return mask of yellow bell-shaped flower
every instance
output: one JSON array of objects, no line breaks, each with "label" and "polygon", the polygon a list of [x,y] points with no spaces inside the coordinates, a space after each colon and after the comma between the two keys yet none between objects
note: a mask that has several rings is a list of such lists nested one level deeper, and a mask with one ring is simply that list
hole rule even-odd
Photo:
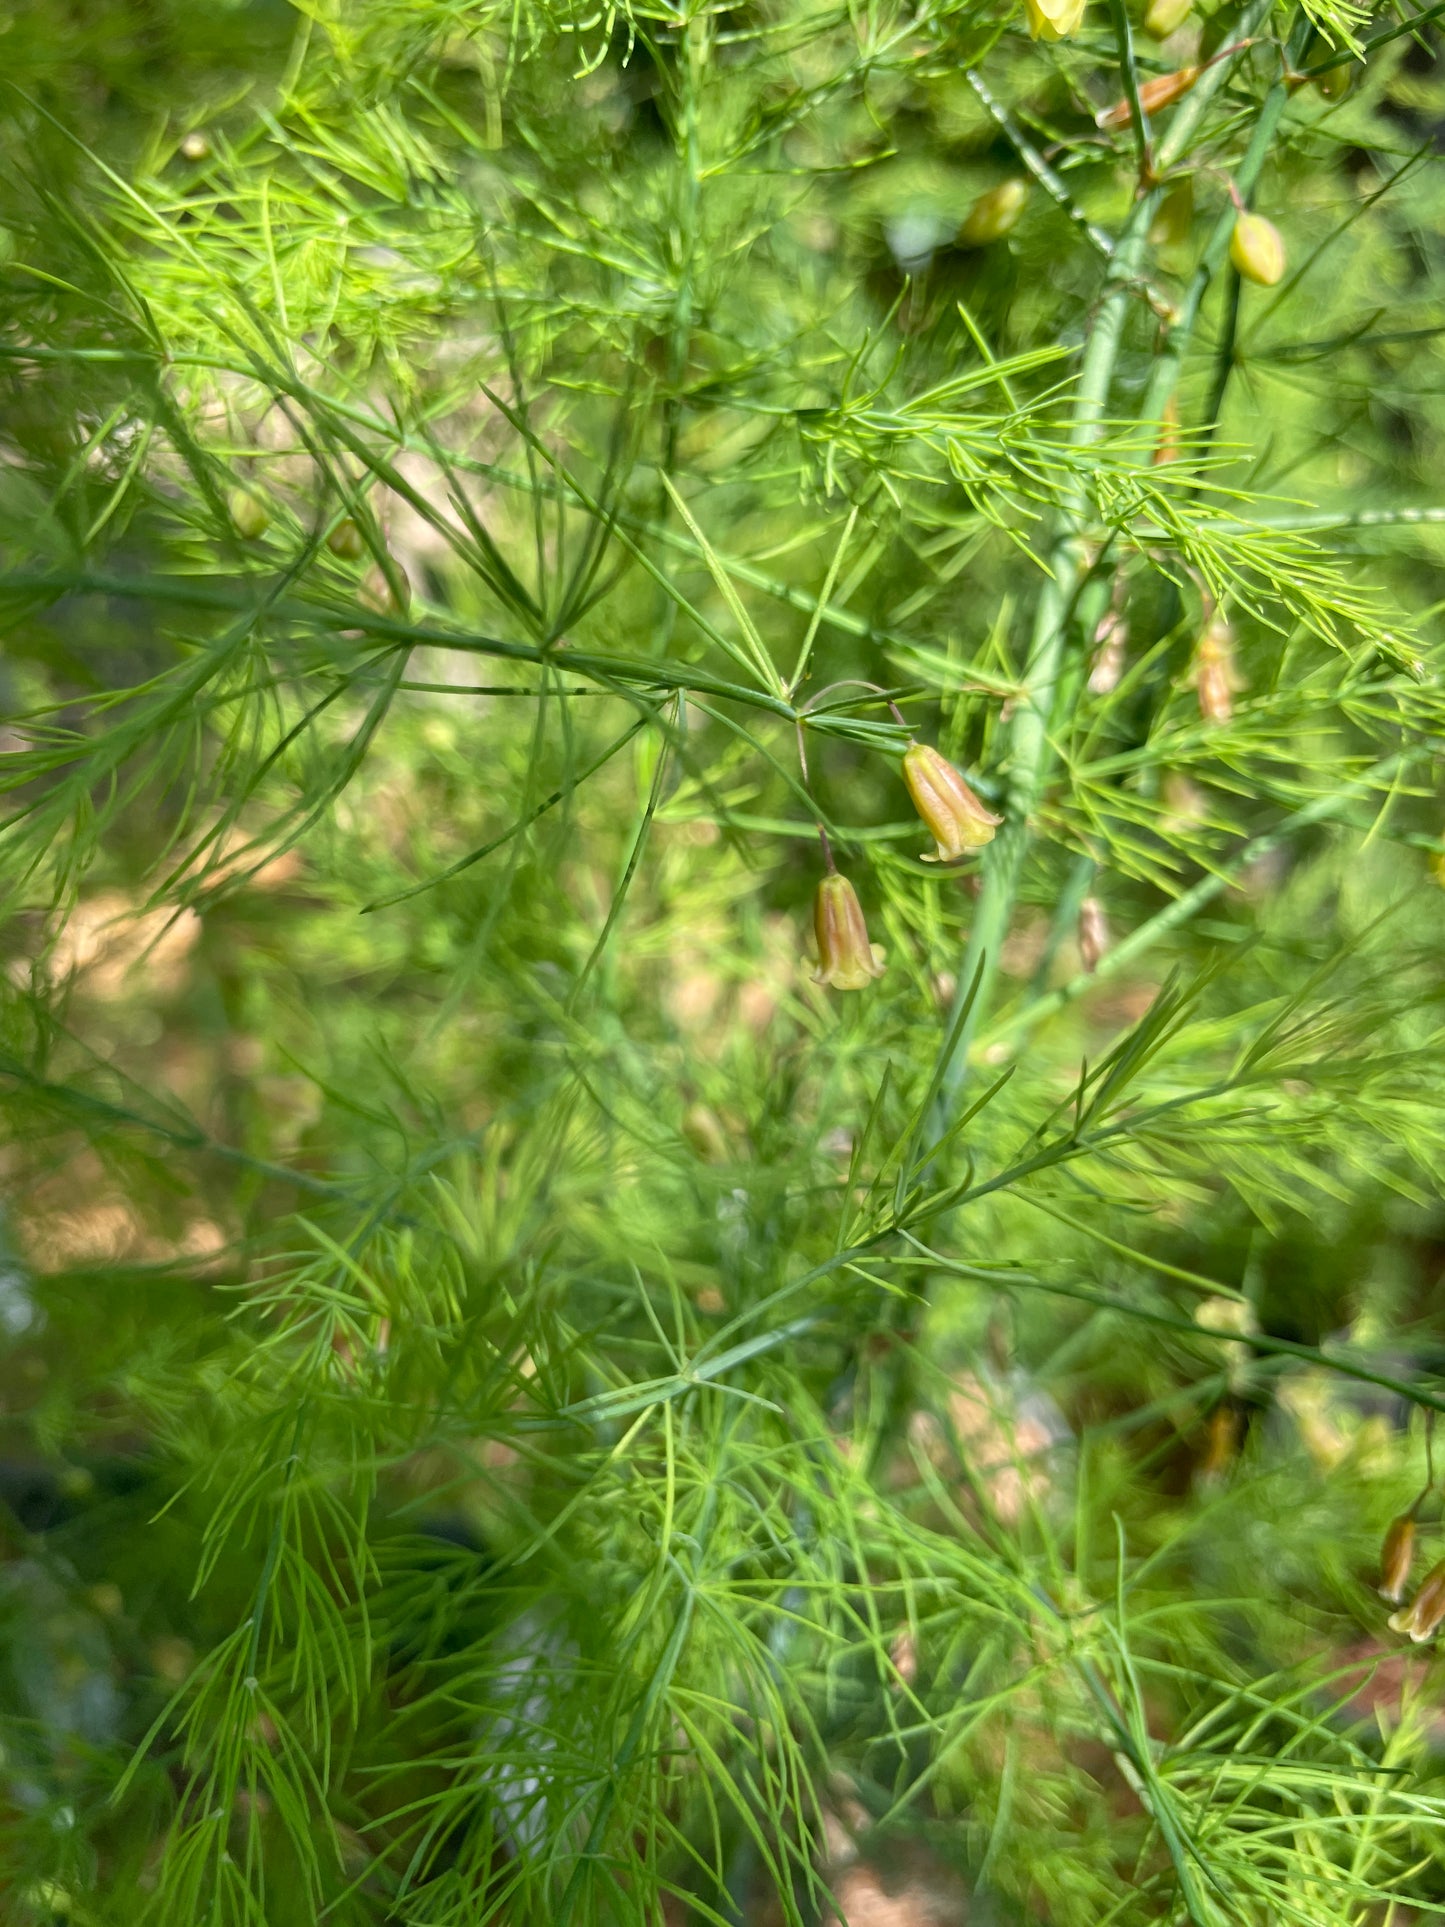
[{"label": "yellow bell-shaped flower", "polygon": [[1076,33],[1084,17],[1086,0],[1025,0],[1025,10],[1031,38],[1055,41],[1067,38]]},{"label": "yellow bell-shaped flower", "polygon": [[951,862],[990,842],[1003,819],[987,810],[956,770],[935,748],[913,741],[903,757],[903,776],[916,809],[936,841],[937,856],[924,855],[923,861]]},{"label": "yellow bell-shaped flower", "polygon": [[884,956],[882,950],[871,944],[857,895],[848,879],[835,871],[822,879],[816,893],[814,916],[819,962],[813,981],[840,990],[861,989],[883,973]]},{"label": "yellow bell-shaped flower", "polygon": [[1445,1618],[1445,1560],[1430,1571],[1410,1605],[1390,1617],[1388,1623],[1392,1631],[1407,1633],[1414,1643],[1423,1643],[1433,1636]]}]

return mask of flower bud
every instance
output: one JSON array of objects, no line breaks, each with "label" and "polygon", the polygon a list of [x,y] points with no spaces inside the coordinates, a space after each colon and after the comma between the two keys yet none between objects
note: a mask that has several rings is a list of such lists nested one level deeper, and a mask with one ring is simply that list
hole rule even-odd
[{"label": "flower bud", "polygon": [[1382,1545],[1378,1591],[1383,1599],[1397,1607],[1403,1598],[1408,1582],[1413,1562],[1415,1539],[1415,1521],[1412,1512],[1395,1517],[1388,1528]]},{"label": "flower bud", "polygon": [[[1144,83],[1138,90],[1140,104],[1146,116],[1156,113],[1172,104],[1193,88],[1202,70],[1197,65],[1188,65],[1172,73],[1156,77]],[[1127,98],[1096,115],[1096,124],[1101,128],[1121,128],[1129,125],[1132,115],[1132,104]]]},{"label": "flower bud", "polygon": [[1151,0],[1142,22],[1146,33],[1156,40],[1164,40],[1181,25],[1191,10],[1192,0]]},{"label": "flower bud", "polygon": [[375,562],[363,576],[358,593],[361,601],[382,615],[398,619],[404,618],[410,610],[410,586],[408,578],[393,557],[389,572]]},{"label": "flower bud", "polygon": [[1226,724],[1231,718],[1233,711],[1233,695],[1246,686],[1236,667],[1234,651],[1234,631],[1225,618],[1215,613],[1208,623],[1196,646],[1191,675],[1203,720],[1214,725]]},{"label": "flower bud", "polygon": [[1264,286],[1275,286],[1285,273],[1286,257],[1283,239],[1272,223],[1257,214],[1242,212],[1236,221],[1230,246],[1230,260],[1242,278]]},{"label": "flower bud", "polygon": [[1148,235],[1149,244],[1157,248],[1181,246],[1188,238],[1192,227],[1194,212],[1194,194],[1192,177],[1186,177],[1174,185],[1162,198],[1152,220]]},{"label": "flower bud", "polygon": [[1357,67],[1351,63],[1344,63],[1325,70],[1314,78],[1317,91],[1322,98],[1333,101],[1344,97],[1352,87]]},{"label": "flower bud", "polygon": [[706,1161],[712,1163],[723,1163],[728,1161],[730,1153],[725,1129],[718,1115],[711,1107],[699,1102],[689,1107],[682,1120],[682,1133],[694,1150]]},{"label": "flower bud", "polygon": [[263,500],[248,489],[239,487],[231,491],[228,501],[228,511],[235,530],[243,540],[257,541],[269,527],[271,519],[269,508]]},{"label": "flower bud", "polygon": [[952,765],[935,748],[915,741],[910,744],[903,758],[903,776],[916,809],[938,845],[936,856],[923,855],[923,861],[951,862],[990,842],[1003,819],[987,810]]},{"label": "flower bud", "polygon": [[362,534],[354,520],[348,516],[338,521],[328,534],[326,540],[327,547],[334,555],[347,560],[358,560],[366,553],[366,546]]},{"label": "flower bud", "polygon": [[1025,0],[1025,12],[1031,38],[1054,41],[1069,37],[1077,31],[1083,20],[1086,0]]},{"label": "flower bud", "polygon": [[1129,634],[1127,622],[1121,612],[1110,609],[1099,622],[1094,635],[1095,648],[1087,686],[1092,694],[1109,694],[1119,685],[1125,664]]},{"label": "flower bud", "polygon": [[1078,921],[1078,942],[1084,971],[1092,975],[1102,958],[1110,947],[1111,940],[1109,928],[1102,906],[1093,896],[1084,899],[1080,906]]},{"label": "flower bud", "polygon": [[1391,1615],[1388,1624],[1392,1631],[1407,1633],[1413,1642],[1422,1643],[1432,1637],[1445,1617],[1445,1561],[1441,1561],[1429,1572],[1409,1606]]},{"label": "flower bud", "polygon": [[979,196],[958,231],[957,242],[962,247],[983,247],[1002,238],[1014,228],[1022,214],[1029,195],[1029,183],[1021,178],[1012,178],[1003,182]]},{"label": "flower bud", "polygon": [[819,965],[812,981],[836,989],[860,989],[883,973],[884,952],[870,943],[859,900],[849,880],[836,872],[823,877],[817,889],[814,916]]}]

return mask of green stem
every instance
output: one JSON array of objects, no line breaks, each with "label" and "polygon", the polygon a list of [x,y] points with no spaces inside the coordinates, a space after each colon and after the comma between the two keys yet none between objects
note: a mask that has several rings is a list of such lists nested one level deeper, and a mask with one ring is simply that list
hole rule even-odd
[{"label": "green stem", "polygon": [[1032,1000],[987,1028],[989,1043],[1033,1029],[1105,979],[1125,969],[1230,887],[1243,869],[1307,829],[1342,815],[1358,798],[1388,782],[1428,753],[1422,747],[1392,755],[1376,764],[1355,781],[1297,811],[1276,828],[1250,839],[1222,869],[1204,878],[1106,952],[1093,973],[1080,973],[1063,985]]},{"label": "green stem", "polygon": [[[1170,330],[1155,365],[1141,409],[1142,421],[1159,422],[1177,384],[1206,292],[1226,260],[1237,216],[1232,201],[1220,216],[1178,309],[1178,320]],[[1281,77],[1266,95],[1244,156],[1234,172],[1235,185],[1244,200],[1251,199],[1289,97],[1289,89]],[[1313,31],[1307,18],[1292,36],[1291,49]],[[1258,22],[1252,18],[1247,32],[1252,35]]]},{"label": "green stem", "polygon": [[[1030,820],[1046,779],[1050,760],[1049,727],[1074,599],[1087,574],[1088,558],[1083,536],[1089,503],[1082,477],[1062,501],[1050,558],[1050,576],[1041,594],[1029,653],[1006,752],[1008,784],[1004,826],[986,855],[982,890],[958,980],[955,1006],[950,1021],[934,1122],[941,1135],[955,1109],[966,1075],[973,1034],[987,1013],[997,973],[999,952],[1010,923],[1031,833]],[[1132,283],[1137,281],[1159,193],[1153,188],[1138,199],[1122,231],[1106,277],[1105,293],[1083,356],[1070,439],[1077,448],[1096,442],[1107,405]],[[1212,99],[1235,65],[1230,59],[1208,70],[1179,110],[1156,155],[1155,172],[1163,176],[1193,140]],[[1270,12],[1270,0],[1252,0],[1238,22],[1238,39],[1251,39]],[[958,1022],[974,979],[978,982],[970,1011]]]}]

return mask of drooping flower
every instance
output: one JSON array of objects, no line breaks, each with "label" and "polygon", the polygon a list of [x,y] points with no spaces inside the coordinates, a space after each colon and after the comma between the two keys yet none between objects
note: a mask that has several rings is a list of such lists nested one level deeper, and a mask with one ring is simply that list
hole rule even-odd
[{"label": "drooping flower", "polygon": [[1275,226],[1262,216],[1242,211],[1235,224],[1230,246],[1230,259],[1241,277],[1260,285],[1274,286],[1283,278],[1286,265],[1286,253],[1282,237]]},{"label": "drooping flower", "polygon": [[1207,723],[1218,725],[1226,724],[1233,715],[1233,696],[1246,686],[1236,666],[1233,628],[1224,617],[1216,613],[1210,618],[1196,646],[1191,673],[1202,717]]},{"label": "drooping flower", "polygon": [[1077,32],[1085,14],[1086,0],[1025,0],[1025,10],[1031,38],[1054,41],[1066,38]]},{"label": "drooping flower", "polygon": [[923,861],[951,862],[990,842],[1004,819],[988,811],[952,765],[933,746],[911,742],[903,758],[903,776],[917,811],[938,845],[936,856],[924,855]]},{"label": "drooping flower", "polygon": [[1413,1562],[1415,1542],[1415,1521],[1412,1512],[1396,1517],[1387,1529],[1382,1546],[1380,1561],[1379,1593],[1387,1602],[1398,1606],[1402,1600],[1408,1583]]},{"label": "drooping flower", "polygon": [[1388,1623],[1391,1630],[1408,1634],[1413,1642],[1422,1643],[1431,1638],[1445,1619],[1445,1561],[1441,1561],[1426,1576],[1410,1605],[1391,1615]]},{"label": "drooping flower", "polygon": [[862,910],[850,880],[835,871],[822,879],[816,893],[814,915],[819,964],[813,980],[831,988],[845,990],[861,989],[883,973],[884,953],[870,942]]},{"label": "drooping flower", "polygon": [[1001,239],[1017,224],[1028,199],[1030,185],[1022,178],[1012,178],[986,191],[978,197],[958,231],[957,244],[966,247],[982,247]]},{"label": "drooping flower", "polygon": [[[1140,105],[1146,116],[1163,110],[1192,89],[1198,80],[1202,69],[1196,65],[1188,65],[1174,72],[1156,77],[1144,83],[1138,90]],[[1121,128],[1128,125],[1132,116],[1132,104],[1127,98],[1096,115],[1096,124],[1102,128]]]}]

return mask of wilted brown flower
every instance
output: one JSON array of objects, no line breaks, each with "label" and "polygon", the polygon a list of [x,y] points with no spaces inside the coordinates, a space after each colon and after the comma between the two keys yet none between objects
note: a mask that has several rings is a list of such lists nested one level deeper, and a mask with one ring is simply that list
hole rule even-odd
[{"label": "wilted brown flower", "polygon": [[951,862],[990,842],[1003,819],[987,810],[955,769],[934,747],[913,741],[903,757],[903,775],[914,805],[936,842],[937,856],[924,855],[923,861]]},{"label": "wilted brown flower", "polygon": [[1391,1615],[1388,1623],[1391,1630],[1408,1634],[1413,1642],[1422,1643],[1431,1638],[1445,1618],[1445,1561],[1441,1561],[1429,1572],[1409,1606]]},{"label": "wilted brown flower", "polygon": [[[1140,105],[1147,116],[1162,110],[1191,90],[1198,80],[1202,69],[1196,65],[1188,65],[1171,73],[1158,76],[1144,83],[1138,90]],[[1132,114],[1132,103],[1127,98],[1096,115],[1096,124],[1103,129],[1120,128],[1128,125]]]},{"label": "wilted brown flower", "polygon": [[884,954],[880,948],[871,944],[857,895],[848,879],[835,871],[821,879],[815,899],[815,930],[820,963],[813,981],[835,989],[860,989],[883,973]]},{"label": "wilted brown flower", "polygon": [[1399,1605],[1407,1587],[1414,1558],[1415,1524],[1413,1513],[1406,1513],[1395,1518],[1387,1529],[1381,1549],[1379,1595],[1391,1604]]}]

